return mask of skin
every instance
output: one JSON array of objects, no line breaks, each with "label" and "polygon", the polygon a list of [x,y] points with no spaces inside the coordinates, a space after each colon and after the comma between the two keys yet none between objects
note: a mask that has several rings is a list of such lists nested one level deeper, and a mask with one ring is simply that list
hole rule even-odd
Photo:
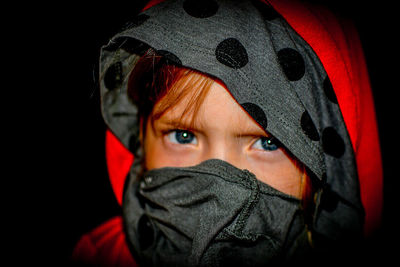
[{"label": "skin", "polygon": [[[240,106],[220,83],[214,82],[196,114],[189,112],[181,121],[181,115],[187,106],[188,101],[195,90],[191,91],[184,99],[168,110],[158,119],[154,121],[153,128],[149,118],[146,123],[146,130],[143,142],[145,154],[145,165],[148,170],[164,167],[181,167],[192,166],[208,159],[214,158],[226,161],[240,169],[246,169],[255,174],[259,180],[287,194],[301,199],[302,193],[302,187],[303,171],[297,167],[294,160],[281,148],[273,150],[266,150],[261,144],[261,138],[270,137]],[[190,143],[182,143],[178,137],[189,137]],[[190,125],[190,121],[195,114],[194,125]],[[157,103],[152,111],[157,111]],[[187,130],[182,132],[176,130]]]}]

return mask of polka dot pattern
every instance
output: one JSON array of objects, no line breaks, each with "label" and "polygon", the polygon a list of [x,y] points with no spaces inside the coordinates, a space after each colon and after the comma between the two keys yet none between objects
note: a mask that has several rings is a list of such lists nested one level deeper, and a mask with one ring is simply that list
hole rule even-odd
[{"label": "polka dot pattern", "polygon": [[182,66],[182,61],[174,54],[168,51],[164,50],[157,50],[157,54],[163,56],[166,61],[167,64],[174,64],[180,66]]},{"label": "polka dot pattern", "polygon": [[320,137],[318,132],[308,112],[306,111],[302,114],[301,121],[301,126],[303,131],[311,140],[315,141],[319,141]]},{"label": "polka dot pattern", "polygon": [[216,14],[218,10],[219,7],[216,1],[212,0],[200,0],[202,1],[194,0],[185,0],[183,4],[183,8],[186,12],[188,14],[193,17],[198,18],[207,18],[212,16]]},{"label": "polka dot pattern", "polygon": [[113,90],[120,87],[122,84],[123,75],[122,74],[122,63],[119,61],[110,66],[107,70],[105,74],[104,81],[105,87],[109,90]]},{"label": "polka dot pattern", "polygon": [[260,11],[264,18],[266,20],[270,21],[280,17],[279,13],[276,12],[271,6],[264,3],[258,0],[252,0],[253,5]]},{"label": "polka dot pattern", "polygon": [[[272,6],[259,0],[233,1],[203,0],[166,1],[149,9],[135,18],[106,46],[102,47],[100,86],[107,125],[131,152],[136,153],[135,159],[138,164],[142,158],[138,136],[140,126],[135,115],[142,101],[126,101],[127,93],[131,89],[129,81],[131,68],[135,72],[134,65],[138,59],[137,55],[141,55],[151,47],[155,53],[164,58],[155,69],[168,64],[182,66],[200,71],[223,81],[233,96],[254,121],[279,139],[283,146],[297,159],[304,164],[316,189],[316,204],[320,204],[322,213],[316,213],[315,226],[325,226],[328,222],[333,224],[345,214],[350,222],[349,226],[353,227],[356,216],[350,216],[349,210],[358,205],[356,168],[353,164],[354,157],[350,140],[346,130],[332,85],[320,60],[313,50]],[[135,217],[136,227],[139,233],[134,238],[139,250],[151,249],[159,236],[150,215],[141,217],[143,213],[138,212]],[[154,207],[140,194],[134,195],[127,192],[124,196],[134,196],[140,209],[155,210],[160,208]],[[228,250],[220,255],[229,261],[220,264],[240,263],[240,259],[234,259],[238,254]],[[137,173],[134,169],[127,180],[132,180]],[[128,190],[132,190],[132,183],[126,183]],[[141,84],[146,80],[144,76],[137,84]],[[151,79],[153,74],[150,70],[147,74]],[[323,215],[323,221],[319,221],[319,214]],[[354,204],[346,208],[347,203]],[[120,116],[116,113],[129,115]],[[332,235],[337,233],[331,230]]]},{"label": "polka dot pattern", "polygon": [[248,62],[248,55],[246,50],[244,46],[237,39],[233,38],[229,38],[219,43],[215,51],[216,59],[221,63],[231,68],[235,69],[239,69],[245,66]]},{"label": "polka dot pattern", "polygon": [[328,154],[337,158],[341,157],[344,154],[345,150],[345,145],[343,140],[333,127],[328,127],[323,130],[322,137],[322,144],[324,152]]},{"label": "polka dot pattern", "polygon": [[243,103],[241,105],[250,116],[265,129],[267,128],[267,118],[263,110],[257,105],[253,103]]},{"label": "polka dot pattern", "polygon": [[122,49],[131,54],[134,54],[143,55],[145,51],[147,51],[150,47],[150,46],[136,39],[127,37],[119,37],[114,40],[112,44],[109,45],[107,49],[112,50]]},{"label": "polka dot pattern", "polygon": [[327,98],[333,103],[338,104],[337,98],[334,91],[333,87],[328,76],[324,79],[323,86],[324,92]]},{"label": "polka dot pattern", "polygon": [[332,212],[337,208],[339,200],[336,194],[333,192],[328,188],[327,188],[323,190],[321,197],[321,208],[328,212]]},{"label": "polka dot pattern", "polygon": [[278,55],[278,60],[288,80],[293,81],[297,81],[301,79],[304,75],[305,73],[305,65],[304,60],[300,53],[297,51],[291,48],[285,48],[278,51],[277,57]]}]

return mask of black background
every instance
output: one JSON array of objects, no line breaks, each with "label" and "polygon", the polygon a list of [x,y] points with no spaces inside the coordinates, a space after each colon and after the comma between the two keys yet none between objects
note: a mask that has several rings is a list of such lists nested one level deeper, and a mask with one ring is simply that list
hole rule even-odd
[{"label": "black background", "polygon": [[[9,248],[13,248],[12,260],[17,263],[23,261],[37,261],[43,264],[49,262],[58,266],[66,262],[80,236],[120,212],[108,179],[104,155],[104,138],[105,126],[100,114],[99,89],[96,85],[99,50],[116,33],[143,7],[146,1],[116,2],[100,2],[90,5],[59,2],[45,5],[29,4],[16,7],[16,15],[8,23],[13,26],[10,34],[4,34],[3,43],[11,46],[12,50],[6,49],[2,52],[11,57],[14,64],[6,67],[18,75],[9,75],[5,80],[11,80],[15,88],[24,90],[11,90],[15,96],[10,103],[19,103],[16,99],[22,99],[27,109],[19,115],[12,122],[22,128],[21,135],[14,135],[21,146],[14,146],[9,158],[16,159],[17,164],[12,166],[16,179],[8,203],[14,204],[7,218],[16,229],[12,231]],[[353,20],[358,29],[366,57],[375,99],[384,167],[384,208],[383,227],[363,249],[364,262],[373,263],[388,262],[393,259],[398,249],[397,213],[398,209],[397,190],[399,183],[395,173],[398,117],[397,104],[399,52],[397,37],[399,30],[397,7],[389,1],[372,2],[368,1],[314,1],[325,5],[339,15]],[[11,132],[12,124],[7,124],[6,132]]]}]

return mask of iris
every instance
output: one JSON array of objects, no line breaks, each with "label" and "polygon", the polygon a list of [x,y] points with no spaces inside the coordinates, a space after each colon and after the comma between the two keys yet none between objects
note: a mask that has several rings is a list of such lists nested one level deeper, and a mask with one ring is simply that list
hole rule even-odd
[{"label": "iris", "polygon": [[169,138],[171,142],[179,144],[196,144],[197,142],[197,140],[194,134],[191,132],[187,130],[174,130],[169,133]]},{"label": "iris", "polygon": [[280,145],[278,140],[276,138],[272,137],[263,137],[259,139],[253,144],[254,148],[269,151],[274,151],[278,149],[279,149]]}]

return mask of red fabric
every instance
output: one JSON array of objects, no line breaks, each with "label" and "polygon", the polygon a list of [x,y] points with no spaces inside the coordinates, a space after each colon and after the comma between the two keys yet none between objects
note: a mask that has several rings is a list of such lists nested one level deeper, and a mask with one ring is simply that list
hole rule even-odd
[{"label": "red fabric", "polygon": [[113,190],[119,204],[122,205],[123,189],[125,180],[128,173],[133,162],[134,157],[130,152],[117,138],[117,137],[107,130],[106,135],[106,161],[108,168],[108,173]]},{"label": "red fabric", "polygon": [[[335,91],[351,140],[355,153],[359,177],[361,197],[366,213],[364,233],[367,236],[379,228],[381,217],[383,197],[383,178],[381,157],[375,112],[371,89],[362,47],[356,30],[350,22],[340,21],[327,10],[309,6],[290,0],[272,0],[268,1],[260,0],[270,3],[306,41],[317,54],[325,68]],[[75,248],[74,258],[83,259],[91,262],[95,259],[107,265],[126,266],[135,264],[127,247],[123,230],[121,216],[110,220],[83,237]],[[111,184],[119,204],[122,204],[123,186],[133,160],[133,156],[108,129],[106,136],[106,157]],[[146,9],[163,1],[161,0],[153,0],[144,8]]]},{"label": "red fabric", "polygon": [[73,261],[85,264],[89,264],[95,266],[107,266],[126,267],[130,266],[132,267],[137,266],[128,248],[126,241],[125,234],[123,230],[123,224],[122,217],[118,216],[109,220],[92,231],[82,237],[74,249],[72,257]]},{"label": "red fabric", "polygon": [[164,1],[165,0],[152,0],[150,1],[146,4],[146,5],[143,10],[145,10]]},{"label": "red fabric", "polygon": [[345,21],[340,21],[325,9],[318,9],[314,7],[308,7],[295,1],[285,0],[270,0],[271,5],[281,14],[294,29],[313,49],[321,60],[334,88],[355,153],[360,185],[361,198],[366,214],[364,231],[367,236],[373,233],[380,226],[383,200],[383,175],[379,139],[373,98],[362,47],[357,32],[352,23]]}]

